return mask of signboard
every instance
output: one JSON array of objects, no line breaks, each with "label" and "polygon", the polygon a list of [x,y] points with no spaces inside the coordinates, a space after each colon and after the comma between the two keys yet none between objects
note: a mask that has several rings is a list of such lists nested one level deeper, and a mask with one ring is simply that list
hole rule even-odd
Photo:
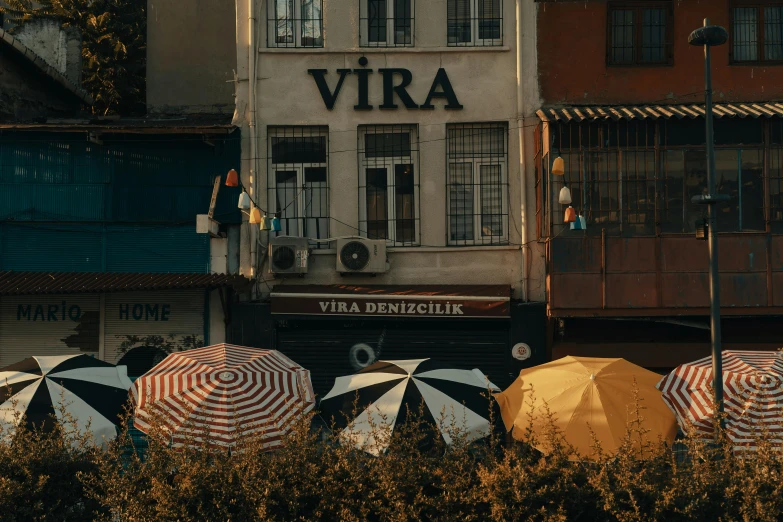
[{"label": "signboard", "polygon": [[409,317],[448,318],[510,318],[509,288],[505,287],[475,287],[478,291],[471,293],[469,287],[462,286],[451,289],[445,286],[436,288],[396,289],[388,287],[383,289],[367,287],[339,287],[339,292],[329,292],[330,287],[276,288],[272,294],[271,313],[276,314],[338,316]]}]

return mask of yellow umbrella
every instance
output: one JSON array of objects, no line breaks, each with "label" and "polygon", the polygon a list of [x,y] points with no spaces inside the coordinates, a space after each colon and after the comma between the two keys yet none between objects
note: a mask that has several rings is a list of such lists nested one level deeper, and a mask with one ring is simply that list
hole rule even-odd
[{"label": "yellow umbrella", "polygon": [[675,416],[664,402],[661,393],[655,386],[661,380],[661,376],[620,358],[593,358],[568,356],[539,366],[523,370],[511,386],[496,396],[507,431],[513,430],[513,438],[525,441],[531,410],[533,415],[532,428],[537,449],[547,452],[546,441],[542,439],[549,422],[545,413],[547,404],[553,415],[554,424],[581,456],[589,456],[594,452],[591,430],[600,442],[603,450],[610,454],[616,453],[626,435],[629,421],[635,418],[633,389],[635,380],[641,407],[642,425],[650,442],[655,442],[661,438],[673,443],[677,428]]}]

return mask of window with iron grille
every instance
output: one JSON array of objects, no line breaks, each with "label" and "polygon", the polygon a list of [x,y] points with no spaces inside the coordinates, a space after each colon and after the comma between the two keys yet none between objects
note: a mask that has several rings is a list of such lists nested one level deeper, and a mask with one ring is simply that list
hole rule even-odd
[{"label": "window with iron grille", "polygon": [[[274,213],[280,218],[281,230],[277,235],[297,236],[318,239],[329,238],[328,142],[328,127],[268,127],[268,203],[269,211]],[[313,243],[314,247],[326,248],[326,243]]]},{"label": "window with iron grille", "polygon": [[447,38],[449,46],[501,46],[503,42],[502,11],[502,0],[448,0],[447,7]]},{"label": "window with iron grille", "polygon": [[731,15],[731,61],[736,63],[747,62],[783,62],[783,2],[755,1],[736,0],[732,2]]},{"label": "window with iron grille", "polygon": [[267,0],[268,18],[268,47],[308,47],[312,48],[323,47],[323,0]]},{"label": "window with iron grille", "polygon": [[369,239],[386,239],[391,246],[410,246],[418,244],[419,230],[419,186],[418,163],[418,139],[416,127],[411,125],[384,125],[380,126],[360,126],[359,131],[358,153],[359,171],[360,229]]},{"label": "window with iron grille", "polygon": [[504,244],[508,242],[507,127],[504,123],[476,123],[447,125],[447,187],[448,237],[450,245]]},{"label": "window with iron grille", "polygon": [[414,23],[414,9],[413,0],[360,0],[360,36],[361,46],[368,47],[397,47],[413,45]]},{"label": "window with iron grille", "polygon": [[672,36],[672,3],[668,1],[658,2],[637,2],[611,2],[608,7],[607,42],[607,64],[612,65],[665,65],[672,63],[672,57],[670,41]]}]

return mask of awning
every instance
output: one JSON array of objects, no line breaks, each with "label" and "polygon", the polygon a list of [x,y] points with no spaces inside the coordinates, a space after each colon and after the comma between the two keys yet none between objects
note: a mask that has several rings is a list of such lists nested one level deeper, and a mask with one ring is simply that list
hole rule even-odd
[{"label": "awning", "polygon": [[[703,117],[706,113],[704,104],[678,104],[672,105],[612,106],[548,106],[538,110],[537,114],[541,121],[550,122],[576,123],[586,121],[653,120],[683,119],[687,118],[692,119]],[[772,102],[762,103],[717,103],[713,105],[713,114],[715,118],[764,118],[783,117],[783,103]]]},{"label": "awning", "polygon": [[18,295],[134,291],[142,291],[176,289],[215,288],[228,286],[240,290],[250,284],[250,280],[242,276],[222,274],[176,274],[154,273],[90,273],[68,272],[24,272],[6,271],[0,273],[0,295]]},{"label": "awning", "polygon": [[333,316],[414,317],[444,318],[509,318],[511,287],[506,285],[427,285],[405,286],[333,285],[278,285],[272,291],[271,314]]}]

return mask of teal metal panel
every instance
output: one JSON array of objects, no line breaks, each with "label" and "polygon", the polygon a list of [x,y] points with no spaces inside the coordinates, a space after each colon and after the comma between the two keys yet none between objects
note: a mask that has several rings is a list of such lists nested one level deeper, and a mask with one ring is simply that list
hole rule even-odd
[{"label": "teal metal panel", "polygon": [[[219,175],[224,179],[229,168],[240,169],[240,136],[238,131],[221,140],[217,139],[209,144],[194,136],[144,135],[144,139],[106,139],[102,145],[88,143],[82,134],[0,132],[0,218],[27,221],[93,221],[129,223],[194,223],[196,215],[208,212],[214,178]],[[222,186],[214,218],[223,223],[241,223],[241,214],[236,207],[239,189]]]},{"label": "teal metal panel", "polygon": [[0,228],[0,266],[4,270],[33,271],[61,271],[86,272],[102,270],[102,239],[100,226],[92,225],[71,225],[49,224],[44,225],[4,223]]},{"label": "teal metal panel", "polygon": [[193,224],[178,226],[125,226],[115,225],[107,226],[106,237],[106,270],[111,272],[158,273],[209,273],[209,236],[205,234],[197,234]]}]

